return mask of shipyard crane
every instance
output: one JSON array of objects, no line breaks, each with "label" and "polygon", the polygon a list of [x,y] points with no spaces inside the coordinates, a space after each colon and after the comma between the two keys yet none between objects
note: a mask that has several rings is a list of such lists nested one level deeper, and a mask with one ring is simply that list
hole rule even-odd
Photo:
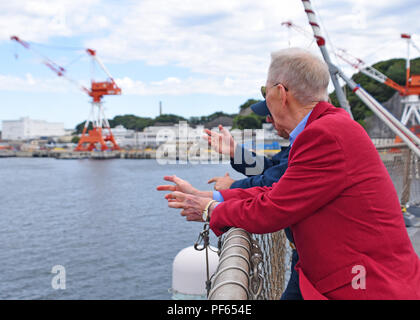
[{"label": "shipyard crane", "polygon": [[307,38],[311,40],[314,40],[313,34],[298,25],[289,20],[290,21],[285,21],[280,24],[290,29],[293,29],[305,36]]},{"label": "shipyard crane", "polygon": [[[418,75],[410,75],[409,58],[407,58],[407,82],[406,86],[402,86],[386,76],[371,66],[368,66],[363,60],[352,55],[343,49],[336,49],[335,55],[362,73],[398,91],[403,98],[404,109],[401,120],[401,122],[405,127],[413,115],[418,124],[420,121],[420,105],[418,97],[420,93],[420,80]],[[303,0],[305,11],[308,15],[309,21],[311,26],[314,30],[315,38],[306,30],[290,21],[283,22],[282,25],[295,30],[304,35],[305,37],[316,40],[318,45],[321,49],[321,52],[326,50],[325,43],[325,39],[322,35],[318,24],[315,17],[315,13],[311,6],[310,1],[306,0]],[[408,39],[415,48],[420,51],[418,47],[412,41],[410,36],[403,33],[402,38]],[[339,76],[351,87],[343,77],[347,77],[335,66],[333,66]],[[398,134],[396,137],[396,143],[403,142]],[[418,126],[413,126],[411,130],[416,133]],[[332,64],[330,59],[329,64],[326,60],[331,69]],[[373,97],[369,97],[369,101],[372,101]],[[376,100],[375,104],[380,104]]]},{"label": "shipyard crane", "polygon": [[[394,89],[403,97],[402,101],[404,108],[401,119],[401,121],[404,125],[408,125],[409,120],[412,119],[417,120],[417,124],[420,124],[420,102],[419,98],[420,92],[420,75],[410,75],[410,59],[409,55],[410,49],[410,45],[420,51],[420,50],[411,39],[411,35],[402,33],[401,38],[407,40],[407,52],[408,52],[406,61],[406,82],[405,86],[399,84],[394,81],[375,68],[366,64],[363,60],[351,54],[347,50],[340,48],[336,48],[335,55],[358,71],[373,79]],[[289,29],[293,29],[302,34],[309,39],[313,39],[313,36],[303,28],[295,24],[291,21],[286,21],[281,24]],[[321,38],[317,38],[318,42]],[[322,44],[325,40],[321,40]]]},{"label": "shipyard crane", "polygon": [[420,93],[420,75],[415,75],[410,73],[410,45],[411,45],[420,51],[411,40],[411,35],[406,34],[402,34],[401,38],[407,41],[406,75],[406,80],[405,85],[400,85],[373,67],[366,64],[363,60],[352,55],[345,50],[341,49],[337,51],[337,56],[354,68],[369,77],[394,89],[399,92],[400,96],[402,96],[402,103],[404,107],[401,119],[401,121],[404,125],[408,125],[411,118],[413,123],[417,128],[420,123],[420,101],[419,97]]},{"label": "shipyard crane", "polygon": [[[93,66],[96,63],[106,74],[109,78],[105,81],[98,82],[91,78],[91,87],[88,88],[80,84],[67,75],[67,70],[33,48],[33,43],[23,40],[16,36],[12,36],[11,39],[42,58],[42,63],[55,73],[58,76],[63,78],[76,85],[84,92],[92,98],[90,114],[84,125],[83,131],[75,151],[88,151],[99,150],[104,151],[109,149],[114,150],[121,150],[116,142],[111,130],[108,120],[105,116],[102,104],[102,100],[105,95],[120,95],[122,90],[118,86],[109,72],[102,62],[97,56],[96,51],[92,49],[85,49],[85,53],[91,58]],[[92,129],[89,130],[89,123],[92,123]]]},{"label": "shipyard crane", "polygon": [[[326,41],[323,35],[315,13],[310,0],[301,0],[310,25],[313,31],[313,35],[326,63],[328,64],[333,82],[336,89],[337,96],[339,100],[341,105],[348,103],[343,92],[341,86],[337,91],[338,76],[341,77],[354,93],[368,106],[370,110],[384,122],[396,135],[400,137],[405,144],[415,153],[417,157],[420,157],[420,139],[396,118],[373,97],[358,84],[344,74],[341,69],[336,66],[331,62],[326,46]],[[341,101],[343,99],[346,101]]]}]

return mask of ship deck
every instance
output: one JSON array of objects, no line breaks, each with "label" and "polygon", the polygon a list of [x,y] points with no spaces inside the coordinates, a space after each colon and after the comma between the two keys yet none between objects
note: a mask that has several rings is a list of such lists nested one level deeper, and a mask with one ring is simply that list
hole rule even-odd
[{"label": "ship deck", "polygon": [[420,228],[416,227],[409,227],[411,228],[407,228],[408,233],[412,242],[414,248],[416,252],[420,259]]}]

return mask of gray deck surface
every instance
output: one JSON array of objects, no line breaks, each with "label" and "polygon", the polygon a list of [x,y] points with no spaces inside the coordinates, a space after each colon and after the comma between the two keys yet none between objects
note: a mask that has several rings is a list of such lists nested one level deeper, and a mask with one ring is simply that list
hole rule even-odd
[{"label": "gray deck surface", "polygon": [[407,229],[409,235],[413,245],[416,252],[420,259],[420,228],[416,228],[412,227]]}]

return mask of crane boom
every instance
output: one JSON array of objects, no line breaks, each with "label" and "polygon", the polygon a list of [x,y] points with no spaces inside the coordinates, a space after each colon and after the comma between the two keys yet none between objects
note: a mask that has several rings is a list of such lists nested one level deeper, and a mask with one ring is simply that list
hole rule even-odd
[{"label": "crane boom", "polygon": [[71,78],[66,74],[67,70],[53,61],[49,58],[43,55],[34,49],[29,42],[23,40],[16,36],[12,36],[10,40],[15,41],[21,45],[25,48],[33,52],[42,58],[42,63],[57,75],[57,76],[65,78],[68,81],[79,87],[80,89],[89,95],[91,94],[90,90],[77,82],[77,81]]},{"label": "crane boom", "polygon": [[86,49],[87,52],[98,64],[107,75],[112,82],[114,82],[114,80],[112,76],[108,70],[99,58],[97,57],[96,52],[95,50],[91,49]]},{"label": "crane boom", "polygon": [[[405,142],[410,149],[415,153],[417,157],[420,157],[420,139],[412,132],[407,128],[405,124],[398,120],[375,99],[359,85],[349,78],[338,68],[334,66],[335,67],[336,75],[340,76],[359,98],[399,137]],[[326,61],[330,65],[332,65],[329,59],[327,50],[325,46],[325,41],[321,33],[320,28],[316,21],[314,12],[311,5],[310,0],[302,0],[310,24],[313,30],[314,35]],[[392,81],[375,69],[363,68],[364,63],[359,59],[352,65],[362,69],[371,76],[374,75],[379,81],[391,86]],[[412,77],[409,80],[416,85],[417,78]],[[413,107],[417,109],[416,100]],[[418,85],[420,90],[420,80]]]},{"label": "crane boom", "polygon": [[289,27],[287,28],[292,28],[299,32],[305,36],[309,39],[313,39],[314,37],[312,34],[303,28],[297,25],[291,21],[290,20],[288,21],[282,22],[281,25],[284,26]]},{"label": "crane boom", "polygon": [[340,69],[339,71],[339,75],[353,91],[369,108],[377,116],[398,136],[402,139],[413,152],[420,158],[420,139],[403,124],[396,118],[373,97],[365,90],[361,86],[357,84],[351,79],[346,76]]},{"label": "crane boom", "polygon": [[[392,88],[399,92],[400,95],[403,96],[420,95],[420,75],[410,75],[410,62],[409,55],[407,56],[406,69],[406,84],[407,85],[403,86],[397,83],[376,69],[372,66],[368,66],[364,61],[351,55],[345,50],[339,49],[337,53],[337,56],[359,71],[371,78]],[[408,45],[413,44],[411,41],[411,36],[406,34],[402,34],[401,38],[408,40]],[[409,48],[408,51],[409,54]]]},{"label": "crane boom", "polygon": [[[47,57],[34,50],[29,42],[23,40],[16,36],[12,36],[11,40],[20,44],[25,48],[34,52],[43,59],[42,63],[46,66],[58,76],[66,79],[72,83],[79,86],[82,91],[92,97],[92,108],[89,117],[86,122],[80,139],[75,151],[91,151],[97,148],[98,143],[102,151],[108,150],[107,142],[110,142],[112,150],[120,150],[120,148],[116,142],[113,135],[108,121],[105,116],[102,106],[102,98],[106,95],[121,95],[121,90],[116,83],[110,73],[102,62],[98,58],[96,55],[96,51],[92,49],[86,49],[86,53],[96,62],[107,75],[110,78],[106,81],[98,82],[91,79],[91,88],[89,89],[80,84],[76,81],[67,76],[67,70]],[[90,123],[92,123],[93,129],[86,134]],[[104,137],[101,130],[106,129],[108,132]]]},{"label": "crane boom", "polygon": [[[402,33],[401,38],[406,39],[408,43],[408,47],[407,51],[408,53],[406,65],[406,85],[404,86],[397,83],[372,66],[367,65],[364,61],[350,54],[345,49],[337,49],[335,53],[338,57],[357,70],[369,77],[394,89],[399,92],[401,96],[420,95],[420,75],[410,75],[409,45],[411,45],[420,52],[420,50],[413,42],[410,35]],[[312,26],[317,42],[320,47],[322,52],[326,51],[325,46],[325,40],[321,35],[319,26],[314,20],[314,14],[311,8],[309,0],[303,0],[305,5],[305,11],[310,17],[310,25]],[[299,26],[290,21],[285,21],[281,25],[294,29],[308,38],[308,32]],[[332,69],[336,71],[336,67],[329,63],[330,69],[332,65]],[[334,83],[334,78],[332,76],[333,81]],[[327,58],[326,61],[328,63]]]},{"label": "crane boom", "polygon": [[336,55],[351,66],[367,76],[379,82],[387,85],[398,91],[401,95],[405,95],[406,89],[405,87],[400,85],[388,77],[378,70],[371,66],[367,65],[364,61],[359,58],[355,57],[347,52],[346,50],[342,49],[337,49]]}]

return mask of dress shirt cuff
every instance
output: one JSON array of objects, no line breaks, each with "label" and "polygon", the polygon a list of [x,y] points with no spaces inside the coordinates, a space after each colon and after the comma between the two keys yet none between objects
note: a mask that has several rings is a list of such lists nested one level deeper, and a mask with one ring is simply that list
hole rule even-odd
[{"label": "dress shirt cuff", "polygon": [[224,200],[224,199],[220,192],[218,191],[213,191],[213,200],[215,200],[219,202],[223,202]]}]

